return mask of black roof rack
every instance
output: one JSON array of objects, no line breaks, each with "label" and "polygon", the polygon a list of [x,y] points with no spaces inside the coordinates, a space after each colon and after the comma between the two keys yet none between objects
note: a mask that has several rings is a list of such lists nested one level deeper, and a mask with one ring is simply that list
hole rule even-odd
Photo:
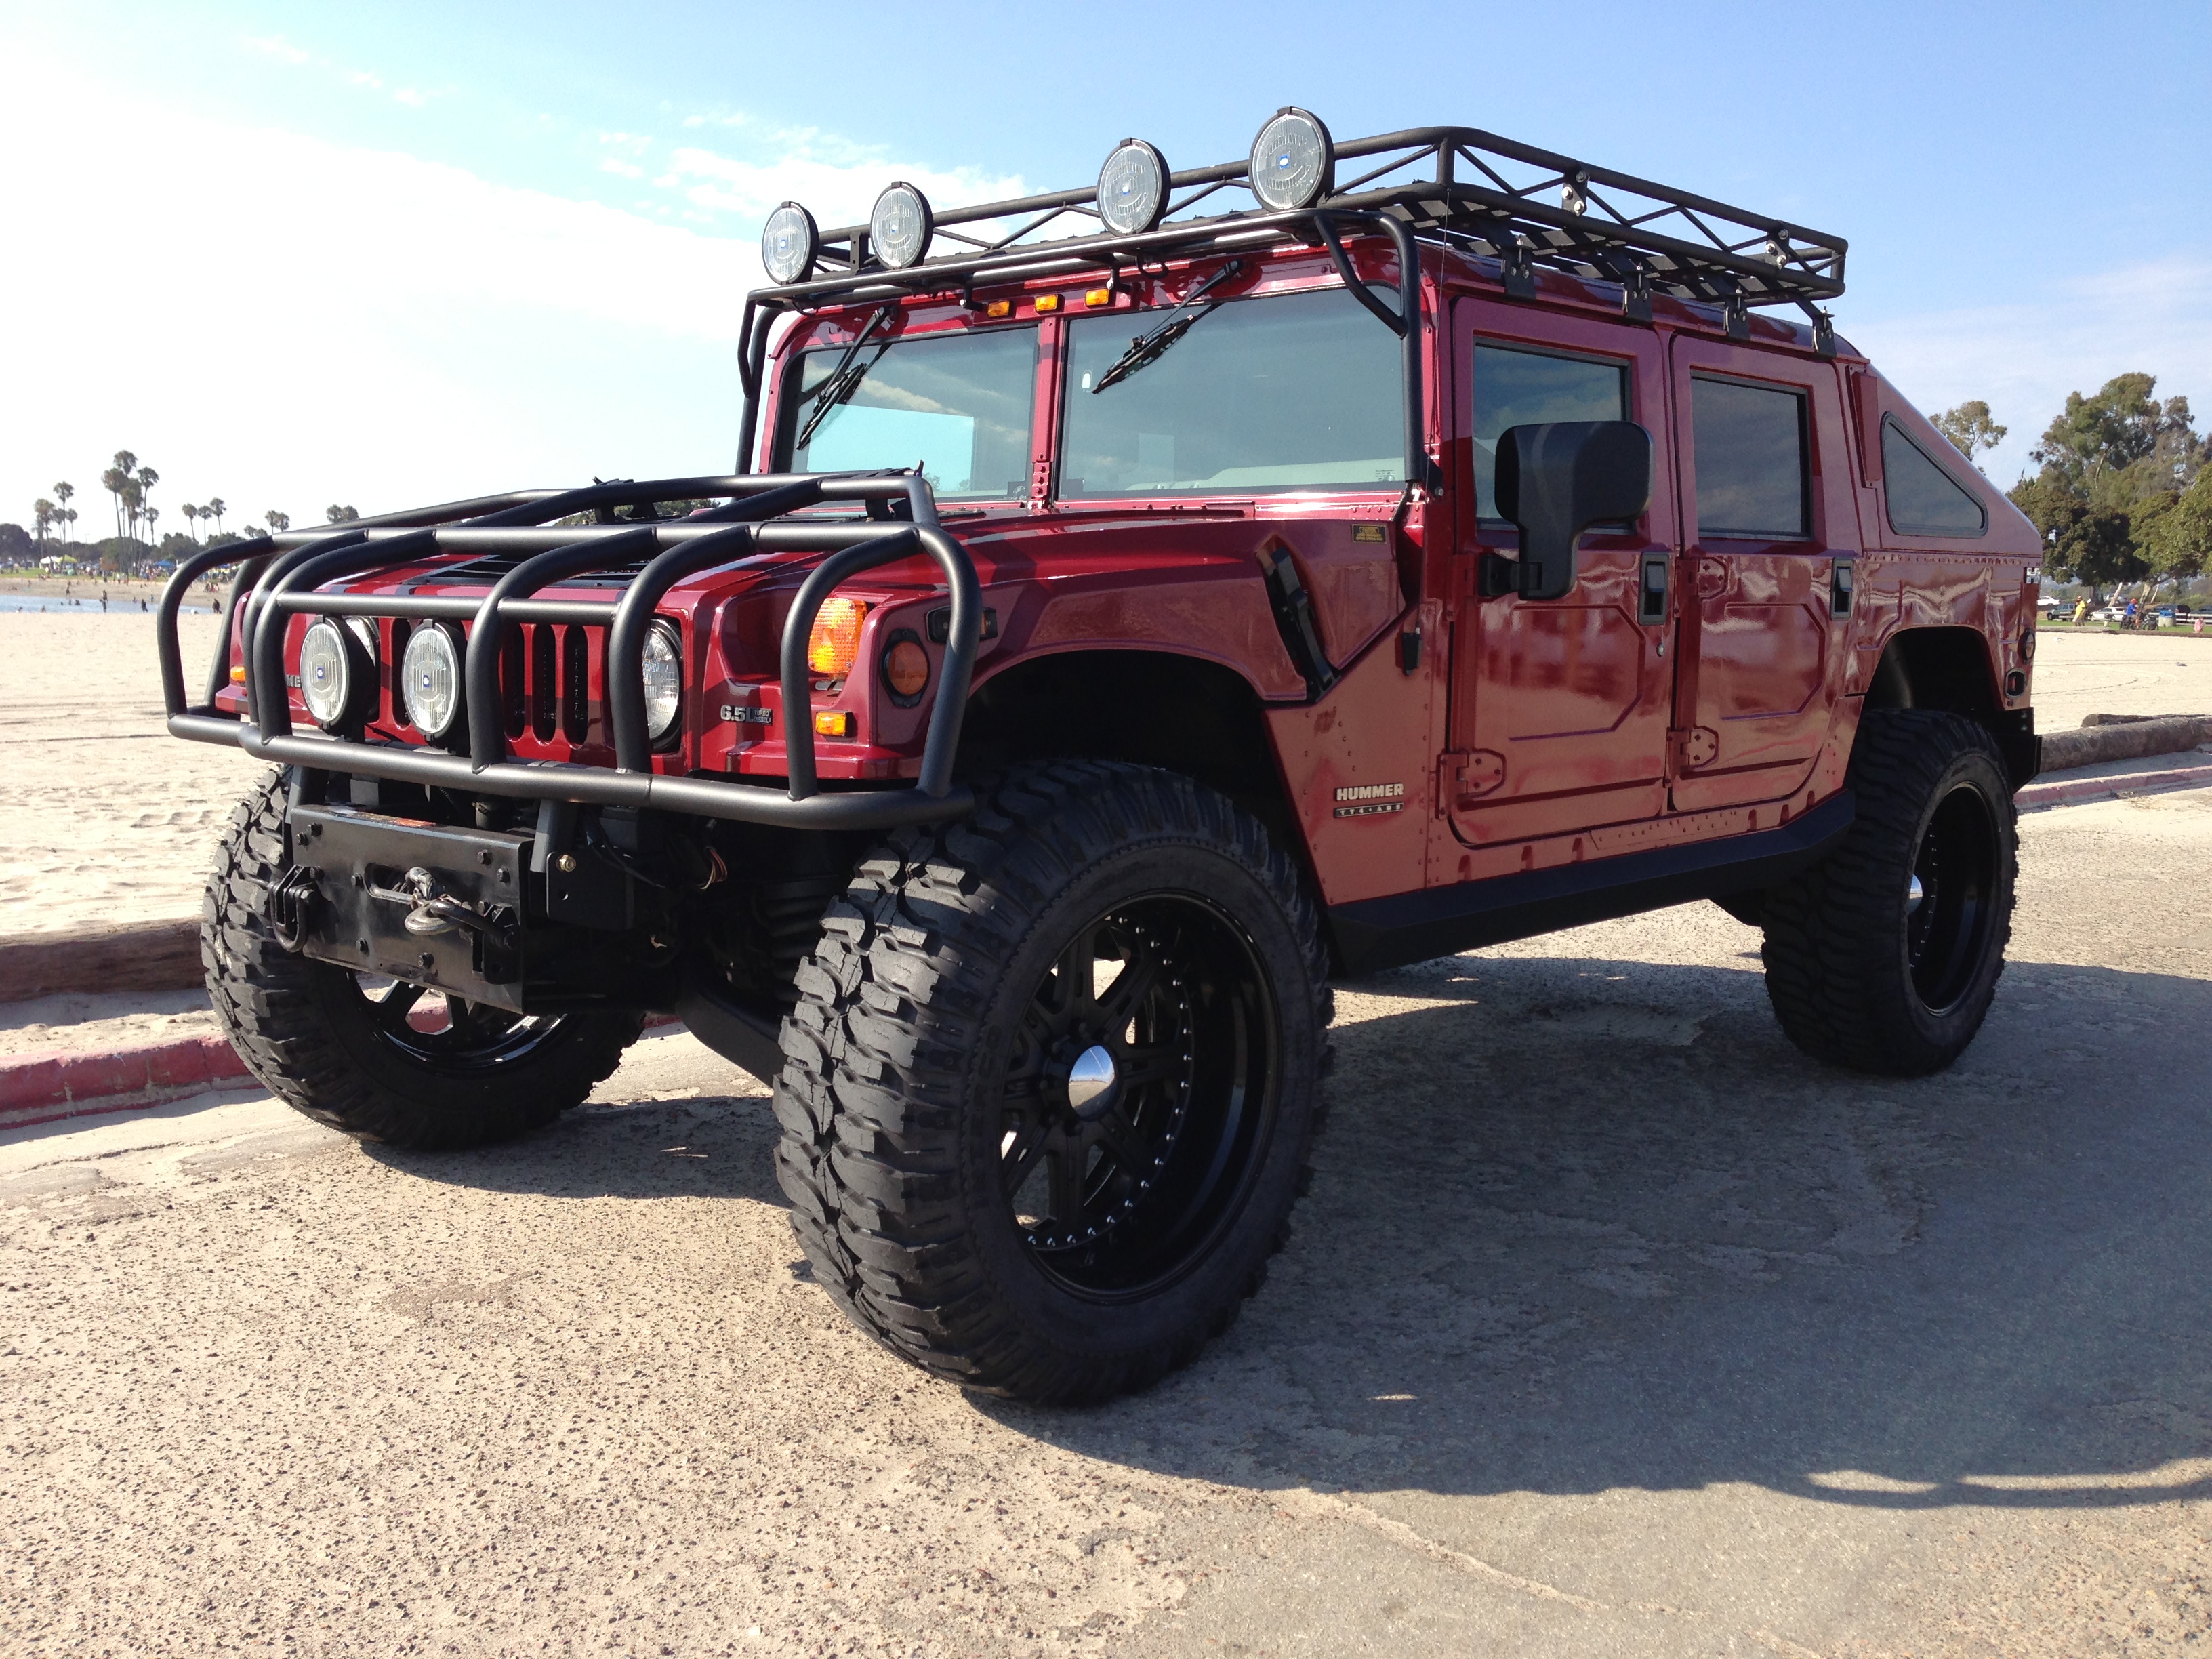
[{"label": "black roof rack", "polygon": [[866,224],[824,231],[814,279],[756,291],[750,301],[771,309],[921,293],[1084,268],[1110,268],[1124,257],[1159,257],[1255,244],[1311,229],[1316,212],[1384,213],[1416,232],[1498,257],[1510,290],[1532,294],[1536,267],[1620,283],[1634,297],[1656,292],[1731,308],[1795,303],[1821,322],[1817,304],[1843,294],[1846,244],[1842,238],[1470,128],[1430,126],[1335,143],[1340,182],[1334,193],[1306,210],[1282,213],[1255,207],[1193,217],[1191,210],[1231,190],[1249,193],[1246,160],[1171,173],[1170,202],[1158,229],[1128,236],[1101,232],[1092,186],[960,208],[934,210],[930,256],[903,270],[887,269],[871,258]]}]

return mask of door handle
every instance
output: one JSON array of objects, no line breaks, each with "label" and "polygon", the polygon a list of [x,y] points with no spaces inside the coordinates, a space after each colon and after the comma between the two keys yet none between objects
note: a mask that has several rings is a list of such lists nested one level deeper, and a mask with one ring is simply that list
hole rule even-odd
[{"label": "door handle", "polygon": [[1646,553],[1641,561],[1638,586],[1638,623],[1644,624],[1662,623],[1668,619],[1671,556],[1665,552]]}]

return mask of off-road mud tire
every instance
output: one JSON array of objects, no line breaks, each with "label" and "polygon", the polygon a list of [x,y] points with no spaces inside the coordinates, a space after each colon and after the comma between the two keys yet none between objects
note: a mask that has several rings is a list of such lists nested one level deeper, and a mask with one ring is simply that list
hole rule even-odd
[{"label": "off-road mud tire", "polygon": [[[798,1004],[781,1030],[787,1063],[774,1098],[782,1132],[777,1169],[811,1273],[843,1311],[892,1350],[938,1376],[977,1390],[1047,1403],[1085,1402],[1141,1389],[1189,1361],[1232,1321],[1288,1237],[1288,1213],[1310,1178],[1309,1155],[1322,1119],[1333,1006],[1317,915],[1292,864],[1257,822],[1222,796],[1176,774],[1087,760],[1030,766],[983,787],[970,819],[893,833],[862,861],[798,977]],[[1212,1250],[1167,1290],[1120,1306],[1083,1300],[1039,1267],[1001,1182],[1000,1130],[1012,1025],[1059,944],[1125,896],[1170,887],[1199,893],[1249,937],[1277,1010],[1277,1112],[1240,1212],[1222,1224]]]},{"label": "off-road mud tire", "polygon": [[[1936,710],[1878,710],[1863,715],[1847,777],[1857,805],[1854,824],[1838,849],[1797,878],[1766,890],[1762,909],[1765,983],[1777,1017],[1791,1041],[1816,1059],[1854,1070],[1894,1076],[1925,1075],[1948,1066],[1972,1040],[1991,1005],[2008,940],[2017,868],[2016,817],[2002,752],[1987,730],[1965,717]],[[1956,987],[1932,1007],[1915,980],[1908,939],[1909,895],[1916,865],[1940,809],[1963,789],[1987,818],[1985,910],[1972,951],[1961,953]]]},{"label": "off-road mud tire", "polygon": [[592,1012],[565,1016],[539,1042],[485,1076],[453,1076],[426,1069],[374,1040],[352,974],[285,951],[266,913],[266,893],[286,869],[285,774],[272,771],[234,811],[203,896],[201,956],[210,994],[224,1031],[258,1080],[300,1112],[359,1139],[415,1149],[451,1149],[492,1144],[539,1128],[582,1101],[616,1066],[642,1023],[635,1012]]}]

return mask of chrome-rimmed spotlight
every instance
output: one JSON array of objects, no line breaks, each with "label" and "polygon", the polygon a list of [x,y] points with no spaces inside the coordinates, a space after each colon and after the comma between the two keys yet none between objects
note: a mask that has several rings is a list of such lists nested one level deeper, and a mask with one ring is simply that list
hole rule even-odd
[{"label": "chrome-rimmed spotlight", "polygon": [[374,653],[364,650],[357,636],[330,617],[323,617],[312,623],[303,635],[300,656],[300,684],[302,698],[311,716],[325,730],[337,730],[353,723],[361,692],[374,685]]},{"label": "chrome-rimmed spotlight", "polygon": [[1334,190],[1334,149],[1329,132],[1320,118],[1303,109],[1286,106],[1264,125],[1255,139],[1249,162],[1248,179],[1252,192],[1263,206],[1277,211],[1301,210],[1324,198]]},{"label": "chrome-rimmed spotlight", "polygon": [[1101,220],[1110,233],[1125,235],[1141,234],[1154,229],[1166,210],[1170,168],[1158,149],[1146,142],[1133,138],[1127,138],[1109,155],[1098,177],[1097,206]]},{"label": "chrome-rimmed spotlight", "polygon": [[674,735],[679,725],[684,684],[680,638],[675,623],[665,619],[656,620],[647,635],[641,660],[643,698],[649,742],[659,746]]},{"label": "chrome-rimmed spotlight", "polygon": [[428,742],[441,743],[462,727],[465,701],[462,638],[451,624],[434,623],[417,627],[409,637],[401,664],[403,702],[410,720]]},{"label": "chrome-rimmed spotlight", "polygon": [[819,252],[819,236],[816,222],[805,208],[794,201],[785,201],[771,212],[765,222],[761,242],[761,257],[766,274],[779,286],[805,281],[811,272]]},{"label": "chrome-rimmed spotlight", "polygon": [[887,269],[902,270],[916,264],[926,255],[933,234],[933,216],[928,201],[915,186],[896,180],[881,191],[872,210],[870,221],[870,244],[878,261]]}]

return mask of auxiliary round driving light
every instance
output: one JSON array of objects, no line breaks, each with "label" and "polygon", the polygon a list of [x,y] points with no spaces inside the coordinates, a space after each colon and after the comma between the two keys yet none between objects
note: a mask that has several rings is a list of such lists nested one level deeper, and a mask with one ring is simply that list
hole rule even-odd
[{"label": "auxiliary round driving light", "polygon": [[309,714],[327,731],[347,724],[356,688],[361,683],[358,645],[332,620],[324,617],[309,625],[303,636],[300,656],[300,687]]},{"label": "auxiliary round driving light", "polygon": [[933,218],[928,202],[919,190],[905,182],[893,182],[877,198],[870,219],[870,244],[883,266],[899,270],[918,263],[927,252],[933,233]]},{"label": "auxiliary round driving light", "polygon": [[1161,153],[1149,143],[1128,137],[1109,154],[1098,177],[1096,207],[1106,228],[1115,234],[1128,235],[1148,232],[1157,226],[1165,209],[1169,191],[1170,169]]},{"label": "auxiliary round driving light", "polygon": [[1280,212],[1308,208],[1330,193],[1334,187],[1334,150],[1328,131],[1318,118],[1305,110],[1286,106],[1264,125],[1254,143],[1249,160],[1248,179],[1252,192],[1263,206]]},{"label": "auxiliary round driving light", "polygon": [[433,623],[416,628],[408,641],[402,661],[403,700],[410,720],[428,741],[441,742],[459,726],[463,706],[462,654],[459,639],[449,625]]},{"label": "auxiliary round driving light", "polygon": [[819,244],[817,225],[807,210],[795,202],[785,201],[769,215],[762,235],[761,253],[763,267],[772,281],[781,285],[805,281],[811,273],[817,258]]},{"label": "auxiliary round driving light", "polygon": [[654,744],[660,744],[673,734],[680,720],[683,677],[680,641],[674,623],[663,620],[655,622],[647,635],[642,658],[643,694],[648,738]]}]

